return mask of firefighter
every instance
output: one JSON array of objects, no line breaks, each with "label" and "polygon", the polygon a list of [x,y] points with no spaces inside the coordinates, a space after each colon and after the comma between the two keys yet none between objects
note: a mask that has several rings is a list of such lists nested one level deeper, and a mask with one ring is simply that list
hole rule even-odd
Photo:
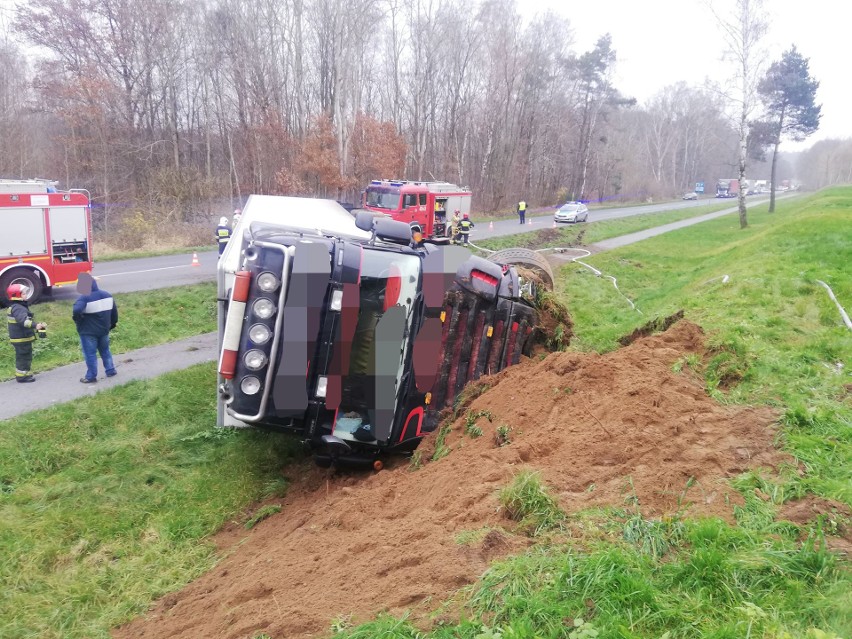
[{"label": "firefighter", "polygon": [[455,210],[452,217],[451,228],[451,243],[455,243],[458,235],[461,221],[461,216],[459,210]]},{"label": "firefighter", "polygon": [[241,217],[241,209],[237,208],[239,209],[235,209],[232,220],[231,228],[234,229],[236,228],[238,224]]},{"label": "firefighter", "polygon": [[40,337],[44,335],[46,330],[46,325],[42,323],[35,323],[34,317],[25,299],[30,293],[29,287],[21,284],[11,284],[5,292],[10,302],[7,315],[9,338],[15,350],[15,377],[17,382],[22,383],[34,382],[35,378],[31,372],[33,348],[33,343],[37,330]]},{"label": "firefighter", "polygon": [[220,219],[219,224],[216,230],[216,238],[218,242],[218,250],[220,256],[223,253],[231,236],[231,228],[226,217],[222,216]]},{"label": "firefighter", "polygon": [[465,213],[459,225],[459,234],[461,237],[461,244],[467,245],[469,241],[469,236],[471,229],[475,227],[474,223],[469,219],[469,214]]},{"label": "firefighter", "polygon": [[519,217],[519,222],[521,225],[525,224],[525,215],[527,207],[526,202],[522,200],[518,203],[517,207],[517,213]]}]

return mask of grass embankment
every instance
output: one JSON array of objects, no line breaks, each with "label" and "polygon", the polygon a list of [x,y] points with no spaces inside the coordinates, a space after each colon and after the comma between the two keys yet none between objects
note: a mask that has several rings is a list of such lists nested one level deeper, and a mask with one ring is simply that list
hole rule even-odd
[{"label": "grass embankment", "polygon": [[[119,313],[119,325],[110,335],[112,354],[120,354],[142,347],[156,345],[216,330],[216,293],[215,282],[194,285],[114,295]],[[72,315],[73,300],[41,303],[32,307],[37,321],[46,323],[48,327],[48,339],[34,341],[33,371],[37,373],[75,362],[82,362],[81,348]],[[13,355],[10,347],[0,379],[11,379],[13,371]]]},{"label": "grass embankment", "polygon": [[109,628],[146,609],[152,598],[178,588],[213,565],[217,550],[204,539],[232,518],[242,523],[250,516],[241,509],[263,498],[283,494],[287,482],[279,473],[294,443],[286,437],[258,432],[215,430],[215,372],[209,363],[146,382],[136,382],[71,403],[3,422],[0,431],[0,585],[0,637],[60,639],[109,637]]},{"label": "grass embankment", "polygon": [[143,249],[129,250],[117,249],[105,244],[96,244],[98,251],[95,260],[96,263],[114,261],[128,259],[136,259],[188,253],[193,252],[201,253],[207,251],[217,251],[217,245],[198,245],[190,244],[183,246],[147,247]]},{"label": "grass embankment", "polygon": [[[704,376],[708,390],[724,402],[766,402],[784,411],[783,447],[801,459],[805,474],[777,477],[748,474],[734,482],[746,499],[735,527],[715,520],[645,520],[631,508],[575,514],[554,512],[559,504],[530,478],[502,496],[517,520],[537,533],[538,544],[526,554],[495,564],[474,589],[464,591],[430,632],[416,631],[406,621],[386,618],[354,629],[343,619],[334,625],[342,637],[489,639],[615,637],[818,639],[852,636],[850,567],[826,550],[821,536],[849,523],[834,514],[803,527],[776,520],[780,504],[807,491],[851,503],[852,415],[847,388],[852,339],[816,278],[827,281],[848,309],[852,295],[848,225],[852,209],[852,189],[836,189],[795,205],[781,204],[775,215],[751,211],[749,229],[740,231],[735,217],[726,217],[589,259],[617,279],[644,314],[633,312],[607,281],[574,264],[563,267],[559,290],[573,310],[579,349],[610,350],[622,336],[654,317],[685,309],[687,317],[705,326],[715,350],[710,362],[683,362]],[[278,468],[288,459],[290,440],[282,436],[213,431],[213,367],[205,364],[149,382],[138,382],[66,405],[3,422],[0,439],[0,636],[60,638],[107,637],[110,626],[145,610],[152,598],[178,587],[213,565],[215,551],[202,540],[227,520],[251,521],[248,504],[285,489]],[[461,611],[462,622],[447,621]]]},{"label": "grass embankment", "polygon": [[[612,238],[725,209],[733,206],[729,200],[723,203],[718,202],[698,207],[691,206],[686,208],[656,213],[643,214],[609,220],[594,221],[594,210],[590,214],[590,222],[586,223],[565,225],[561,223],[556,227],[489,239],[475,240],[477,246],[491,250],[497,250],[514,247],[521,247],[533,249],[587,245],[606,239]],[[761,204],[756,210],[766,210],[769,205]]]}]

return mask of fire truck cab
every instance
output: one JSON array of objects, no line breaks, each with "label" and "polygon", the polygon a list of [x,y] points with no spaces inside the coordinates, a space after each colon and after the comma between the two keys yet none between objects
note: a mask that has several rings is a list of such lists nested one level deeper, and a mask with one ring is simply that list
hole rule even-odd
[{"label": "fire truck cab", "polygon": [[395,220],[407,223],[411,226],[419,226],[424,237],[434,239],[450,237],[453,212],[459,211],[460,215],[469,214],[471,210],[472,193],[462,187],[446,182],[426,182],[395,180],[373,180],[365,191],[362,205],[365,210],[388,215]]},{"label": "fire truck cab", "polygon": [[34,303],[51,287],[74,283],[79,273],[91,270],[93,265],[91,234],[90,202],[87,192],[79,190],[58,191],[55,182],[44,180],[18,180],[0,179],[0,300],[5,301],[5,292],[9,285],[15,283],[26,285],[30,292],[26,300]]}]

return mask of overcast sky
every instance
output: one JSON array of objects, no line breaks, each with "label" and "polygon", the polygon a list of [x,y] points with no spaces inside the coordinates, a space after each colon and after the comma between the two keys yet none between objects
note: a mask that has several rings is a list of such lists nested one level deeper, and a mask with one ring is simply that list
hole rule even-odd
[{"label": "overcast sky", "polygon": [[[681,81],[700,86],[706,77],[717,79],[731,67],[720,59],[725,48],[712,14],[703,0],[520,0],[519,5],[528,16],[549,9],[569,19],[573,27],[576,49],[581,52],[591,49],[598,38],[608,32],[613,36],[613,48],[617,51],[616,85],[622,92],[643,102],[666,85]],[[769,21],[769,30],[764,40],[770,62],[779,59],[783,51],[795,44],[802,55],[810,60],[810,74],[820,82],[816,100],[823,105],[820,130],[802,144],[784,143],[780,149],[790,151],[806,148],[821,138],[852,138],[852,0],[764,0],[764,9]],[[712,0],[713,7],[719,12],[731,11],[733,0]]]}]

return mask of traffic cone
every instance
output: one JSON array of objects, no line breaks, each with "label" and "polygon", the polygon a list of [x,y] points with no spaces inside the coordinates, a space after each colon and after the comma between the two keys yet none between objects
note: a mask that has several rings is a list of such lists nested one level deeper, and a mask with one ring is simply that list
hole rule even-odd
[{"label": "traffic cone", "polygon": [[532,225],[533,223],[532,218],[530,218],[527,223],[528,225]]},{"label": "traffic cone", "polygon": [[557,228],[557,224],[555,220],[553,222],[552,228]]},{"label": "traffic cone", "polygon": [[198,258],[197,253],[193,253],[192,262],[191,261],[191,266],[196,267],[200,266],[200,263]]},{"label": "traffic cone", "polygon": [[494,224],[492,220],[489,225],[489,230],[493,230],[494,228]]}]

